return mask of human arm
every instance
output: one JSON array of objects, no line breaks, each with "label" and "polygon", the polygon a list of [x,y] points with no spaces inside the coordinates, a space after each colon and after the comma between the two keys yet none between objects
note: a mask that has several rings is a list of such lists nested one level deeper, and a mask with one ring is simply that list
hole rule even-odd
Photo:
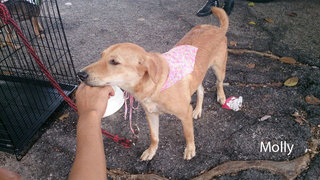
[{"label": "human arm", "polygon": [[82,84],[81,84],[78,89],[76,93],[76,102],[78,109],[78,113],[79,117],[77,125],[77,148],[76,155],[70,174],[69,179],[101,179],[106,180],[106,164],[101,129],[101,119],[105,111],[107,106],[107,102],[110,96],[114,95],[113,89],[109,86],[103,87],[92,87]]},{"label": "human arm", "polygon": [[3,168],[0,168],[0,179],[3,180],[22,180],[21,176],[20,176],[16,173]]}]

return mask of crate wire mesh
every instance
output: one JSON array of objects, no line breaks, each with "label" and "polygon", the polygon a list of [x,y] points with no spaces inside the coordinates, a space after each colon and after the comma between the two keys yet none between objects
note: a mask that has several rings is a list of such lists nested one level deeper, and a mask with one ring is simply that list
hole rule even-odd
[{"label": "crate wire mesh", "polygon": [[[18,155],[25,152],[25,147],[29,145],[33,136],[60,105],[64,100],[48,81],[45,75],[40,69],[33,58],[15,32],[13,28],[5,24],[0,19],[0,105],[0,150]],[[68,95],[73,92],[77,85],[76,75],[74,67],[64,31],[58,7],[56,0],[1,0],[2,3],[7,6],[11,16],[18,25],[45,66],[60,85],[65,93]]]}]

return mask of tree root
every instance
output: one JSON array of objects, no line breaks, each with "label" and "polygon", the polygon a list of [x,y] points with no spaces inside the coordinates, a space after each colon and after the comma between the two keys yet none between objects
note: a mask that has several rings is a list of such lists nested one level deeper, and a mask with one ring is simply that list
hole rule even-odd
[{"label": "tree root", "polygon": [[[247,49],[228,49],[228,52],[234,54],[240,55],[246,53],[256,54],[264,57],[267,57],[274,60],[280,60],[281,62],[281,57],[278,56],[273,54],[269,51],[265,52],[261,52],[253,50]],[[304,64],[299,62],[295,62],[294,65],[303,66],[309,66],[308,64]]]},{"label": "tree root", "polygon": [[118,170],[107,170],[107,174],[111,179],[118,180],[126,179],[137,180],[166,180],[168,179],[155,174],[131,174]]},{"label": "tree root", "polygon": [[255,88],[268,87],[282,87],[283,85],[283,83],[281,82],[270,83],[262,84],[254,84],[256,83],[251,84],[237,83],[236,81],[235,85],[242,87],[251,87]]},{"label": "tree root", "polygon": [[230,161],[217,166],[205,173],[193,179],[195,180],[212,179],[216,176],[239,172],[245,170],[253,168],[263,170],[268,170],[277,174],[289,180],[295,179],[299,174],[308,168],[308,165],[314,156],[319,153],[320,145],[320,126],[315,126],[311,127],[312,137],[309,141],[309,152],[295,159],[288,161],[281,161],[281,162],[265,160],[241,161]]},{"label": "tree root", "polygon": [[[237,173],[241,171],[251,169],[268,170],[281,176],[286,179],[291,180],[295,179],[300,173],[307,169],[309,164],[311,160],[315,155],[319,153],[320,147],[320,126],[311,126],[311,132],[313,137],[309,140],[309,152],[299,157],[289,161],[275,161],[263,160],[241,161],[229,161],[217,166],[212,169],[193,179],[194,180],[201,180],[212,179],[216,176],[234,173]],[[147,180],[151,179],[158,180],[167,180],[167,178],[162,177],[158,175],[152,174],[131,174],[123,172],[119,170],[108,170],[107,173],[109,178],[116,179],[132,179]]]},{"label": "tree root", "polygon": [[281,59],[280,58],[280,57],[275,55],[270,52],[262,52],[246,49],[228,49],[228,52],[235,54],[236,54],[240,55],[238,54],[250,53],[255,54],[266,57],[277,60]]},{"label": "tree root", "polygon": [[216,176],[221,175],[233,173],[237,173],[237,172],[253,168],[263,170],[268,170],[275,173],[279,174],[283,177],[290,180],[296,178],[303,170],[307,169],[308,165],[310,161],[310,155],[309,153],[290,161],[284,161],[280,162],[264,160],[242,161],[230,161],[217,166],[204,174],[194,178],[194,180],[211,179]]}]

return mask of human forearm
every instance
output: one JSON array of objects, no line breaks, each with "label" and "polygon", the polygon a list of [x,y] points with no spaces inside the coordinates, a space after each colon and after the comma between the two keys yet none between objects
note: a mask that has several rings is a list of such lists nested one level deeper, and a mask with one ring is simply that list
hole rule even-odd
[{"label": "human forearm", "polygon": [[104,149],[100,125],[101,125],[101,119],[96,113],[90,113],[92,114],[87,114],[79,117],[77,128],[77,149],[76,156],[70,175],[69,179],[101,179],[106,180],[106,167]]},{"label": "human forearm", "polygon": [[77,150],[75,159],[70,174],[69,179],[86,179],[84,180],[91,179],[99,179],[106,180],[106,164],[101,129],[101,119],[106,109],[109,97],[114,95],[114,92],[111,86],[99,87],[91,87],[81,83],[78,88],[76,95],[76,101],[78,112],[79,117],[77,127]]}]

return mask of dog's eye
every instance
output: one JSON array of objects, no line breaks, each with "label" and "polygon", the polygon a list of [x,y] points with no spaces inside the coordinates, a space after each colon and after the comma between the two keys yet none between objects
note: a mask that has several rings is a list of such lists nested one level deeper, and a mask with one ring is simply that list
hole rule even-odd
[{"label": "dog's eye", "polygon": [[116,65],[121,64],[113,59],[108,62],[113,65]]}]

